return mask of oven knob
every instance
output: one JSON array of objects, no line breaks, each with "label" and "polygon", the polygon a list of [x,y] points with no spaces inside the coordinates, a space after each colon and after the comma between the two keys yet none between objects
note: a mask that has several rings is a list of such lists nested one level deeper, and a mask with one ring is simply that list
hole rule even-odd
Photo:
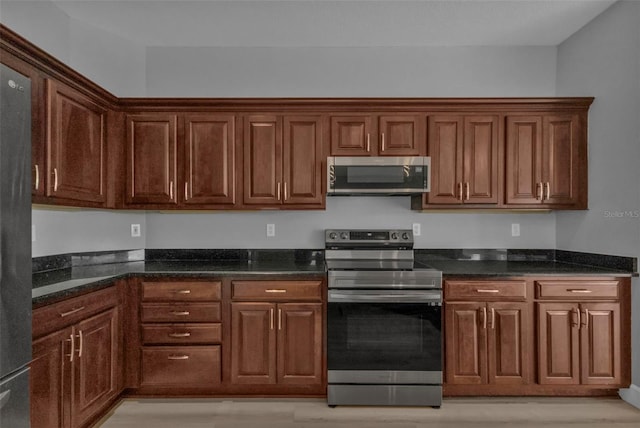
[{"label": "oven knob", "polygon": [[392,233],[391,234],[391,239],[395,240],[398,239],[398,234],[394,232]]},{"label": "oven knob", "polygon": [[403,233],[402,235],[402,239],[407,240],[409,239],[409,237],[408,233]]},{"label": "oven knob", "polygon": [[336,232],[331,232],[329,235],[329,237],[331,240],[335,240],[338,236]]},{"label": "oven knob", "polygon": [[345,240],[349,239],[349,234],[347,232],[343,232],[340,234],[340,238]]}]

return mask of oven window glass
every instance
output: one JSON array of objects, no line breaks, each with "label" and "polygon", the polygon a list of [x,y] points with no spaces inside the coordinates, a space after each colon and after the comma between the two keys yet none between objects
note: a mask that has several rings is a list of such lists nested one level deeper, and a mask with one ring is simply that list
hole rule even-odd
[{"label": "oven window glass", "polygon": [[441,312],[441,306],[434,306],[427,304],[389,303],[336,303],[331,302],[328,306],[328,369],[333,370],[399,370],[440,371],[442,366]]},{"label": "oven window glass", "polygon": [[375,183],[379,182],[386,183],[404,183],[405,179],[403,166],[370,167],[366,166],[350,166],[347,170],[347,183],[353,184],[358,183]]}]

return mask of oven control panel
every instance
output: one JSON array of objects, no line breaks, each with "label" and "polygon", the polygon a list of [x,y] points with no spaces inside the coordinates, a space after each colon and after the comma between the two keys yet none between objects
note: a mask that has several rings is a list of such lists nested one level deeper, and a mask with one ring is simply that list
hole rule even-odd
[{"label": "oven control panel", "polygon": [[327,229],[325,232],[325,243],[328,244],[342,243],[347,244],[367,244],[384,246],[390,244],[398,243],[409,244],[413,244],[413,234],[411,229],[401,229],[385,230],[377,229],[373,230],[357,229]]}]

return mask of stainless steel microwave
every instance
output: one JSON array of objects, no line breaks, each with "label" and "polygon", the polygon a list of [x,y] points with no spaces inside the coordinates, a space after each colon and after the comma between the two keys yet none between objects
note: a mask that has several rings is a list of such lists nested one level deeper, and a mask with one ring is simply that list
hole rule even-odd
[{"label": "stainless steel microwave", "polygon": [[430,157],[348,157],[327,157],[327,194],[332,195],[402,195],[423,193],[430,191]]}]

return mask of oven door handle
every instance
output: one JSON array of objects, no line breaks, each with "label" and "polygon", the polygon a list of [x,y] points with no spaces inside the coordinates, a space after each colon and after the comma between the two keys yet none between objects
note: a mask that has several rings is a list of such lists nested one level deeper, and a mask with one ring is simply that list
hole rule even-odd
[{"label": "oven door handle", "polygon": [[442,303],[442,296],[440,291],[421,291],[393,293],[387,292],[364,292],[360,291],[356,292],[350,292],[330,290],[328,293],[328,302],[370,302],[393,303],[422,303],[427,302]]}]

